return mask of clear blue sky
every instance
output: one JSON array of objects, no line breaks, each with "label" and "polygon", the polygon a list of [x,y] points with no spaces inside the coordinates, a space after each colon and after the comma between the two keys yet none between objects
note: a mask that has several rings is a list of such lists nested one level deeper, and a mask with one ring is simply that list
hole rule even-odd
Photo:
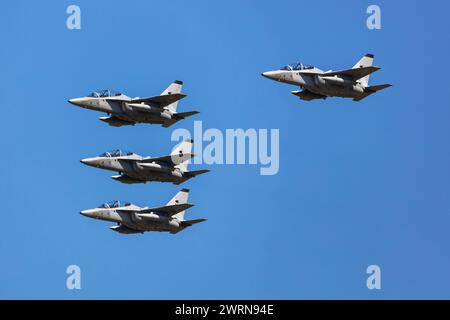
[{"label": "clear blue sky", "polygon": [[[371,31],[366,28],[366,1],[129,1],[120,3],[108,1],[9,1],[2,4],[0,64],[1,145],[4,153],[0,160],[2,213],[0,281],[0,298],[294,298],[450,298],[450,233],[449,66],[449,4],[445,1],[412,2],[376,1],[382,10],[382,31]],[[164,155],[175,145],[169,139],[174,128],[192,129],[193,120],[202,120],[205,128],[280,128],[280,174],[260,177],[258,166],[211,166],[212,172],[183,184],[191,190],[191,202],[197,205],[187,213],[190,218],[208,217],[209,221],[175,235],[154,233],[126,236],[109,231],[110,223],[87,219],[78,212],[117,197],[141,205],[161,205],[170,199],[181,187],[169,184],[124,185],[109,179],[111,173],[82,166],[78,160],[117,147],[148,155]],[[358,103],[340,99],[304,102],[289,94],[295,87],[276,83],[261,77],[260,73],[297,60],[326,69],[351,67],[366,52],[375,53],[376,64],[384,68],[372,76],[371,84],[391,83],[395,86]],[[184,110],[198,110],[202,113],[169,129],[148,125],[114,128],[96,120],[101,114],[68,105],[67,99],[87,94],[94,89],[111,88],[137,97],[158,94],[174,79],[183,79],[188,96],[179,106]],[[82,291],[70,291],[65,288],[67,265],[78,264],[82,271]],[[382,291],[369,291],[366,287],[366,268],[373,263],[382,268]],[[73,31],[66,29],[67,5],[78,4],[82,11],[82,29]]]}]

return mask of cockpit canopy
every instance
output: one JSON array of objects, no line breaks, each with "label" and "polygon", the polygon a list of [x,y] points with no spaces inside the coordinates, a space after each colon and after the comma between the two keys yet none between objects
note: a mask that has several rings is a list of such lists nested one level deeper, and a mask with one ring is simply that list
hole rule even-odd
[{"label": "cockpit canopy", "polygon": [[105,97],[120,96],[122,94],[119,92],[117,92],[106,89],[106,90],[95,91],[91,93],[88,97],[100,98]]},{"label": "cockpit canopy", "polygon": [[131,152],[124,150],[118,149],[114,149],[116,150],[110,150],[112,151],[105,152],[99,155],[99,157],[113,157],[128,156],[133,154],[133,152]]},{"label": "cockpit canopy", "polygon": [[122,201],[117,200],[113,201],[101,204],[99,207],[100,208],[106,208],[104,209],[114,208],[130,206],[131,204],[131,203],[123,201]]},{"label": "cockpit canopy", "polygon": [[290,64],[283,67],[280,70],[292,71],[297,70],[304,70],[313,69],[314,67],[312,66],[304,65],[301,63],[293,63],[295,64]]}]

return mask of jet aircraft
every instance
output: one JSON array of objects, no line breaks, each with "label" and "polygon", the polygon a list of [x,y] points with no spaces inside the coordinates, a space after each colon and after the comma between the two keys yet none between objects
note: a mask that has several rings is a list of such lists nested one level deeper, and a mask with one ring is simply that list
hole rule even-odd
[{"label": "jet aircraft", "polygon": [[178,80],[174,82],[158,96],[143,98],[131,98],[121,93],[116,93],[109,90],[103,90],[92,93],[85,97],[71,99],[67,102],[80,107],[101,112],[107,113],[108,116],[98,118],[102,121],[117,127],[139,123],[160,124],[164,127],[169,127],[179,121],[187,117],[197,114],[197,111],[183,112],[177,112],[178,101],[182,99],[187,95],[181,92],[183,82]]},{"label": "jet aircraft", "polygon": [[284,66],[280,70],[263,72],[262,76],[272,80],[299,86],[303,89],[290,92],[301,99],[308,101],[316,99],[325,99],[329,97],[353,98],[354,101],[359,101],[376,92],[392,86],[388,84],[369,86],[369,78],[372,73],[382,68],[373,66],[374,54],[367,54],[355,64],[352,69],[325,72],[315,67],[306,65],[299,63]]},{"label": "jet aircraft", "polygon": [[171,182],[178,185],[195,176],[208,172],[210,170],[187,171],[188,165],[188,161],[196,155],[191,153],[193,141],[189,139],[184,141],[174,148],[171,154],[167,156],[157,157],[143,157],[137,154],[131,152],[120,150],[115,150],[103,153],[97,157],[93,157],[80,160],[83,164],[106,170],[116,171],[120,174],[112,176],[113,179],[127,184],[144,183],[148,181]]},{"label": "jet aircraft", "polygon": [[142,208],[128,202],[116,201],[105,203],[95,208],[79,212],[86,217],[113,222],[118,224],[109,228],[112,230],[124,234],[143,233],[147,231],[169,232],[175,234],[193,225],[208,220],[206,219],[184,220],[185,211],[194,205],[187,203],[189,193],[189,189],[181,189],[165,206],[152,208],[146,207]]}]

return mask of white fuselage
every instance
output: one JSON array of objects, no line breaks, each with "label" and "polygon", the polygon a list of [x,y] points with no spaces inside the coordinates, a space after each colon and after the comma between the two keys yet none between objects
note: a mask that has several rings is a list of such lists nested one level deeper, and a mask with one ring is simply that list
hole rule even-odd
[{"label": "white fuselage", "polygon": [[97,208],[85,210],[80,212],[83,215],[90,218],[117,223],[137,233],[148,231],[160,231],[173,232],[180,228],[180,222],[178,219],[161,215],[154,213],[139,214],[138,212],[141,208],[133,205],[135,211],[131,208],[127,207],[111,208]]},{"label": "white fuselage", "polygon": [[170,110],[153,105],[146,105],[146,111],[144,112],[130,106],[131,102],[131,98],[125,95],[119,95],[121,96],[107,97],[87,97],[72,99],[69,102],[86,109],[107,113],[112,115],[121,120],[132,123],[136,123],[140,122],[144,123],[161,124],[168,120],[172,119],[172,113]]},{"label": "white fuselage", "polygon": [[110,157],[102,157],[102,156],[84,159],[81,162],[90,166],[98,168],[122,173],[128,177],[136,181],[127,181],[117,177],[114,179],[127,183],[136,183],[150,181],[171,182],[176,183],[180,183],[186,180],[181,170],[175,166],[171,166],[163,162],[151,162],[141,163],[137,160],[142,160],[142,157],[137,155],[130,155],[132,156]]},{"label": "white fuselage", "polygon": [[356,82],[349,78],[335,76],[331,77],[322,77],[319,73],[323,72],[315,67],[313,70],[281,70],[264,72],[263,76],[273,80],[298,86],[315,94],[325,96],[327,97],[332,96],[347,98],[356,98],[360,96],[364,93],[364,86],[357,82]]}]

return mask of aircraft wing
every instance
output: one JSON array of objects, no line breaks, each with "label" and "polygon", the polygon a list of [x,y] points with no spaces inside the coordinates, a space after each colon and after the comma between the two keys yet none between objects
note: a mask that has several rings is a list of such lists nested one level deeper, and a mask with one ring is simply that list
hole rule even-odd
[{"label": "aircraft wing", "polygon": [[137,230],[129,228],[121,224],[122,225],[114,226],[110,227],[110,229],[119,233],[127,234],[142,233],[144,232]]},{"label": "aircraft wing", "polygon": [[321,75],[322,77],[343,76],[347,76],[352,78],[355,80],[357,80],[366,76],[382,68],[374,66],[367,66],[369,67],[364,67],[352,69],[335,71],[326,72]]},{"label": "aircraft wing", "polygon": [[122,126],[130,125],[134,125],[136,123],[132,122],[126,121],[113,116],[108,116],[110,117],[101,117],[98,119],[106,123],[107,123],[111,126],[119,127]]},{"label": "aircraft wing", "polygon": [[180,212],[190,208],[194,206],[195,205],[187,203],[183,203],[181,204],[177,204],[154,208],[146,208],[139,211],[139,214],[144,213],[158,212],[166,214],[170,216],[172,216]]},{"label": "aircraft wing", "polygon": [[301,99],[303,100],[310,101],[316,99],[326,99],[327,97],[327,96],[316,94],[306,89],[304,89],[302,90],[292,91],[291,93],[297,96]]},{"label": "aircraft wing", "polygon": [[169,120],[168,120],[165,122],[164,123],[162,126],[165,128],[167,128],[171,126],[180,120],[176,119],[171,119]]},{"label": "aircraft wing", "polygon": [[187,95],[183,93],[171,93],[173,94],[168,94],[157,96],[144,98],[132,99],[130,102],[134,104],[140,103],[153,104],[159,105],[161,107],[169,105],[186,97]]}]

